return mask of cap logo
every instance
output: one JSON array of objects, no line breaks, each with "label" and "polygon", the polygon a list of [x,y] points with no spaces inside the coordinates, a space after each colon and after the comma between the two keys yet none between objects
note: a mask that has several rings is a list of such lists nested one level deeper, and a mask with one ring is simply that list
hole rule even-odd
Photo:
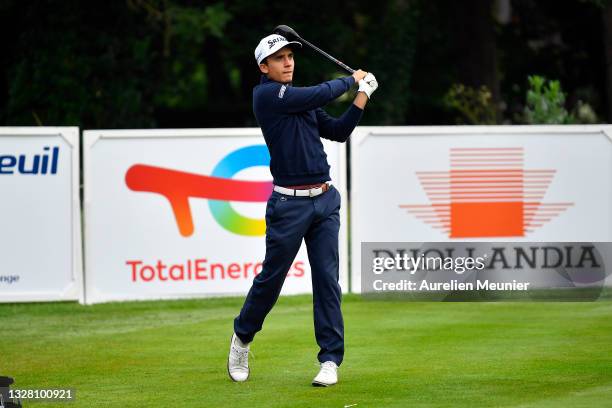
[{"label": "cap logo", "polygon": [[275,43],[280,42],[287,41],[282,37],[278,37],[268,40],[269,48],[270,50],[274,45]]},{"label": "cap logo", "polygon": [[[270,55],[275,51],[281,48],[290,44],[295,44],[301,46],[303,45],[297,41],[289,41],[281,35],[275,34],[270,34],[262,39],[257,46],[254,53],[257,63],[260,65],[262,60]],[[266,50],[266,45],[268,47]]]}]

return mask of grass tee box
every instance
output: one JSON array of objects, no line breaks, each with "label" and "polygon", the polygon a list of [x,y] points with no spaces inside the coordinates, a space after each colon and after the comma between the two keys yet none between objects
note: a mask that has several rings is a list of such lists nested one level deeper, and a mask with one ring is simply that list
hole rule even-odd
[{"label": "grass tee box", "polygon": [[[155,406],[207,407],[442,407],[516,406],[527,407],[604,407],[612,402],[612,301],[573,303],[433,303],[389,301],[368,301],[354,295],[345,296],[346,356],[340,370],[340,384],[328,389],[314,388],[309,383],[318,370],[312,320],[312,303],[309,295],[281,297],[252,346],[251,378],[244,384],[230,382],[225,367],[233,318],[238,311],[243,298],[114,303],[84,306],[73,303],[0,305],[0,323],[4,329],[0,373],[15,378],[12,388],[74,388],[76,395],[70,407],[132,407]],[[57,407],[59,403],[26,401],[24,406]]]}]

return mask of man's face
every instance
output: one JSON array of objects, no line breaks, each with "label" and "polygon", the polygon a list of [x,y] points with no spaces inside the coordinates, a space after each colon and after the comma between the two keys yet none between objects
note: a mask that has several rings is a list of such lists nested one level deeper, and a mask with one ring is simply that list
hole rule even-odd
[{"label": "man's face", "polygon": [[259,65],[261,72],[267,74],[268,78],[274,81],[285,83],[291,82],[293,77],[294,65],[293,52],[289,46],[285,46],[273,54],[267,57],[267,62]]}]

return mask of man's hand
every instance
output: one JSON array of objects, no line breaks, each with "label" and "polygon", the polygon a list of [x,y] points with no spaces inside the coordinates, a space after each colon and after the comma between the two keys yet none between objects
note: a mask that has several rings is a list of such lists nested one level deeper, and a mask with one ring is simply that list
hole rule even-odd
[{"label": "man's hand", "polygon": [[367,72],[360,70],[356,70],[352,75],[355,80],[355,83],[357,83],[361,80],[365,78],[367,74]]},{"label": "man's hand", "polygon": [[367,95],[368,99],[370,98],[372,93],[378,88],[378,84],[375,77],[372,73],[368,73],[363,79],[359,81],[359,87],[358,92],[363,92]]}]

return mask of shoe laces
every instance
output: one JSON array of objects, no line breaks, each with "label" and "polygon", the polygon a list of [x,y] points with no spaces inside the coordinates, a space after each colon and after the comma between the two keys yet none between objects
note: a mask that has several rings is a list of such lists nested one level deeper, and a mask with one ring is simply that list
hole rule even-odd
[{"label": "shoe laces", "polygon": [[324,371],[328,372],[330,371],[334,373],[335,373],[337,369],[337,365],[332,361],[327,361],[322,363],[321,364],[321,370]]},{"label": "shoe laces", "polygon": [[248,367],[248,359],[249,353],[254,359],[254,354],[251,352],[249,348],[244,348],[240,347],[233,345],[235,346],[232,346],[234,351],[235,351],[237,358],[237,365],[243,368],[247,369]]}]

